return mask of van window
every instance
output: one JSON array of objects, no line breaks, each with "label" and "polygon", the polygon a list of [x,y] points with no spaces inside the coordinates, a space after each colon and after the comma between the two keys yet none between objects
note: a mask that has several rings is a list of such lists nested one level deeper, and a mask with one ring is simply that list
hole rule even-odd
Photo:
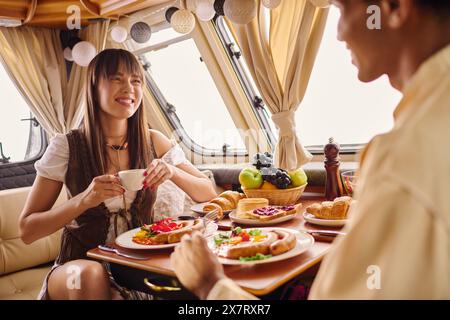
[{"label": "van window", "polygon": [[44,135],[37,121],[33,117],[27,104],[9,76],[2,63],[0,63],[0,89],[2,101],[2,106],[0,110],[0,141],[1,145],[0,156],[0,166],[9,163],[19,162],[35,158],[42,152],[42,145],[44,142]]},{"label": "van window", "polygon": [[[389,130],[393,124],[392,112],[402,96],[390,86],[386,76],[368,85],[358,81],[356,67],[352,65],[349,51],[345,48],[345,43],[337,41],[337,25],[339,17],[339,10],[334,7],[330,8],[327,24],[304,99],[296,113],[297,133],[303,145],[310,151],[314,153],[322,153],[324,144],[332,137],[341,144],[343,153],[352,153],[359,149],[375,135]],[[240,58],[241,70],[241,75],[249,80],[247,86],[252,94],[260,95],[245,63],[245,59]],[[225,21],[221,16],[216,21],[218,31],[226,34],[237,45]],[[266,116],[265,130],[277,133],[270,116]],[[269,16],[270,12],[266,10],[266,23],[270,23]],[[264,112],[270,115],[265,107]]]},{"label": "van window", "polygon": [[247,97],[255,109],[255,113],[259,121],[260,126],[264,131],[269,142],[272,148],[274,148],[276,144],[276,128],[273,122],[270,118],[270,113],[264,103],[252,77],[248,69],[248,67],[243,57],[238,44],[226,21],[223,16],[217,16],[214,20],[214,25],[221,41],[230,58],[234,69],[241,83]]},{"label": "van window", "polygon": [[402,96],[390,86],[386,75],[370,84],[365,84],[358,80],[356,67],[351,63],[351,56],[344,43],[337,40],[337,27],[339,16],[339,10],[334,7],[330,8],[326,29],[323,37],[304,99],[296,114],[297,131],[304,146],[322,145],[328,142],[328,137],[334,137],[343,147],[348,146],[356,147],[367,142],[376,134],[388,131],[393,125],[393,110]]},{"label": "van window", "polygon": [[224,150],[246,152],[246,147],[212,78],[199,52],[193,39],[186,37],[181,37],[170,28],[157,31],[159,43],[180,38],[169,45],[159,48],[157,43],[152,45],[153,49],[140,56],[147,68],[149,83],[154,94],[156,89],[160,95],[159,100],[165,112],[174,112],[179,123],[175,129],[185,132],[194,143],[204,149],[220,153]]}]

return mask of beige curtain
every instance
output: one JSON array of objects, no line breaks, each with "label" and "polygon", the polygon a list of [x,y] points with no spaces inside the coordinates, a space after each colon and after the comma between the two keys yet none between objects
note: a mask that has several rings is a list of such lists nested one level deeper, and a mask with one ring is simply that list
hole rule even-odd
[{"label": "beige curtain", "polygon": [[[64,102],[65,102],[65,115],[66,119],[72,119],[72,124],[71,128],[75,128],[78,127],[82,120],[85,103],[86,103],[84,86],[86,81],[85,81],[87,74],[87,67],[82,67],[74,63],[73,63],[68,84]],[[105,49],[109,25],[109,20],[104,21],[89,25],[89,26],[81,31],[79,37],[84,40],[91,42],[96,47],[97,53]]]},{"label": "beige curtain", "polygon": [[312,2],[308,0],[283,0],[279,7],[271,11],[270,18],[270,26],[266,22],[266,17],[268,10],[263,7],[260,0],[256,0],[258,4],[258,16],[246,25],[239,25],[233,24],[233,30],[251,73],[259,90],[271,113],[274,122],[279,130],[279,137],[275,151],[275,164],[280,167],[289,170],[295,169],[310,161],[312,156],[301,144],[296,133],[295,114],[304,96],[323,33],[328,13],[328,8],[316,6],[326,4],[328,1],[316,1]]},{"label": "beige curtain", "polygon": [[[8,28],[0,27],[0,56],[5,68],[21,93],[26,100],[32,112],[43,127],[51,136],[57,133],[65,133],[79,125],[82,117],[82,104],[84,100],[84,87],[86,69],[74,64],[68,81],[64,58],[59,36],[60,31],[55,29],[24,27]],[[92,42],[99,50],[104,48],[109,21],[105,21],[93,24],[81,31],[81,39]]]}]

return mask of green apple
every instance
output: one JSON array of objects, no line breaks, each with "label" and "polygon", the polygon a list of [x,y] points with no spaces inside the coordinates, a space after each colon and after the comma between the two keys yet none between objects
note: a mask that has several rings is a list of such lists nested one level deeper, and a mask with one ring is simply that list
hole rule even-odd
[{"label": "green apple", "polygon": [[253,167],[249,167],[242,170],[239,175],[239,181],[242,186],[247,189],[255,189],[260,188],[263,182],[263,179],[261,174],[259,170]]},{"label": "green apple", "polygon": [[291,185],[289,186],[294,187],[298,187],[303,185],[307,183],[307,176],[303,169],[301,168],[296,169],[298,170],[288,172],[289,175],[292,181]]}]

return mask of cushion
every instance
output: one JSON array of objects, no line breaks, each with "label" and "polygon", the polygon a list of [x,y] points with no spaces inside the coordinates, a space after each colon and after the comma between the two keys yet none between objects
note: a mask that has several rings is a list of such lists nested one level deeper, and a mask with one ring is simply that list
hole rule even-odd
[{"label": "cushion", "polygon": [[[59,252],[61,231],[36,241],[28,246],[22,242],[19,231],[18,220],[31,187],[19,188],[0,191],[0,275],[1,275],[43,264],[54,260]],[[67,199],[64,187],[61,193],[55,204],[58,205]]]},{"label": "cushion", "polygon": [[26,270],[13,273],[0,277],[0,300],[17,300],[36,299],[41,288],[45,277],[51,268],[51,263],[50,265],[42,266]]}]

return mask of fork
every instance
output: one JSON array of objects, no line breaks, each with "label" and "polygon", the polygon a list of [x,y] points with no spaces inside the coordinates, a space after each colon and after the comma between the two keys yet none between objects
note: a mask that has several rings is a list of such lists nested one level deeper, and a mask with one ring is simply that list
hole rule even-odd
[{"label": "fork", "polygon": [[206,231],[207,225],[210,223],[215,221],[218,217],[218,209],[216,209],[209,212],[204,216],[203,216],[202,220],[204,224],[205,231]]},{"label": "fork", "polygon": [[117,255],[132,259],[143,260],[147,260],[149,259],[148,256],[143,255],[139,254],[128,254],[118,250],[118,249],[115,248],[105,244],[103,245],[98,245],[98,247],[99,249],[104,251],[116,253]]}]

